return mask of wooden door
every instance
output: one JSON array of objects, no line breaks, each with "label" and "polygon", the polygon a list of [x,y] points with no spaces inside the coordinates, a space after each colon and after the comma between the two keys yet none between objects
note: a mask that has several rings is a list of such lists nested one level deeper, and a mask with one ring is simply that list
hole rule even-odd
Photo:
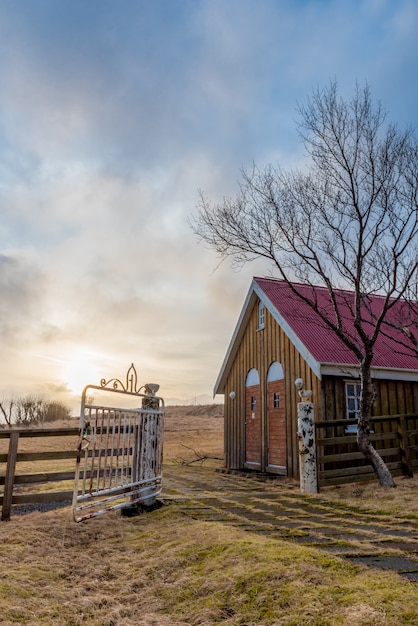
[{"label": "wooden door", "polygon": [[285,397],[285,390],[284,379],[272,381],[267,383],[267,406],[268,428],[268,471],[281,474],[286,474],[286,451],[287,453],[286,438]]},{"label": "wooden door", "polygon": [[261,470],[261,427],[260,394],[260,384],[246,386],[246,400],[245,423],[246,445],[246,458],[245,467],[249,469]]}]

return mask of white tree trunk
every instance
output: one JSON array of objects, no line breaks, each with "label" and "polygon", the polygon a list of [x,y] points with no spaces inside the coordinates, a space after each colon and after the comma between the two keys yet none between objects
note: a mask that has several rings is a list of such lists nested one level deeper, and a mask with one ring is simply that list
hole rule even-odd
[{"label": "white tree trunk", "polygon": [[310,402],[300,402],[298,405],[298,428],[299,450],[300,478],[300,487],[301,493],[318,493],[317,467],[316,462],[315,425],[314,424],[314,405]]}]

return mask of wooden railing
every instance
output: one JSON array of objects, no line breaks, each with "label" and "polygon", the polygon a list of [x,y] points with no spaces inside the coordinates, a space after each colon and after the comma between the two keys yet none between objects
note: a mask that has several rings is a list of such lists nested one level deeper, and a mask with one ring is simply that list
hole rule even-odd
[{"label": "wooden railing", "polygon": [[[71,502],[78,442],[78,428],[20,429],[0,430],[0,504],[2,508],[1,521],[9,521],[13,505],[19,505],[54,502]],[[358,450],[355,432],[347,432],[348,427],[356,425],[356,420],[341,419],[330,421],[321,421],[315,423],[319,480],[319,486],[369,480],[374,478],[373,470]],[[418,414],[374,417],[371,421],[372,429],[371,440],[393,474],[412,476],[418,465]]]},{"label": "wooden railing", "polygon": [[[356,420],[339,419],[337,420],[316,422],[316,437],[319,486],[333,485],[337,484],[370,480],[374,478],[372,467],[367,463],[363,455],[358,449],[355,429]],[[414,469],[418,467],[418,414],[380,416],[371,418],[371,433],[370,438],[374,446],[394,476],[400,475],[413,476]]]},{"label": "wooden railing", "polygon": [[[73,485],[78,438],[78,428],[49,428],[47,429],[20,429],[0,430],[0,490],[3,486],[3,493],[0,497],[2,508],[1,520],[7,522],[10,518],[12,505],[17,505],[38,503],[71,501],[73,490]],[[53,444],[52,438],[58,437],[60,444]],[[45,484],[50,488],[46,491],[40,491],[41,487],[45,489]],[[38,443],[40,438],[44,439],[40,447]],[[18,466],[23,473],[17,472]]]}]

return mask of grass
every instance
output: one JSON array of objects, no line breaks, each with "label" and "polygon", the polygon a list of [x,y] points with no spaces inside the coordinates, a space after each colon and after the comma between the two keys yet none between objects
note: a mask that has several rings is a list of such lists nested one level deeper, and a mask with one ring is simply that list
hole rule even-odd
[{"label": "grass", "polygon": [[[242,530],[220,522],[193,520],[182,513],[181,504],[173,502],[166,506],[138,517],[128,518],[113,513],[78,525],[72,522],[69,508],[14,517],[7,523],[0,524],[0,624],[41,626],[208,626],[222,624],[226,626],[375,626],[418,625],[418,587],[394,573],[360,567],[316,549]],[[192,460],[194,448],[212,457],[222,453],[222,420],[212,416],[202,421],[202,415],[184,415],[180,412],[167,420],[165,454],[168,465]],[[317,498],[381,514],[408,515],[410,519],[418,519],[416,496],[417,480],[399,480],[397,490],[381,490],[375,485],[349,485],[323,490]]]},{"label": "grass", "polygon": [[417,612],[418,588],[390,572],[371,572],[314,549],[249,533],[215,522],[198,522],[185,517],[175,504],[135,518],[127,518],[114,514],[79,525],[72,523],[66,510],[30,514],[16,518],[0,527],[3,544],[0,553],[0,624],[121,626],[128,625],[270,625],[296,626],[305,625],[372,625],[418,624]]},{"label": "grass", "polygon": [[322,499],[355,509],[365,510],[375,514],[389,515],[394,518],[401,517],[418,521],[418,500],[416,496],[418,488],[418,478],[415,476],[414,478],[396,477],[396,488],[392,489],[383,488],[373,481],[365,483],[354,483],[333,487],[323,488],[318,496]]}]

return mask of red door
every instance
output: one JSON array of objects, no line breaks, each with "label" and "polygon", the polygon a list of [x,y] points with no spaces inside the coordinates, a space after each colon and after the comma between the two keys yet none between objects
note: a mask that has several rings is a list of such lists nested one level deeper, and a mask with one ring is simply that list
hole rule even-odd
[{"label": "red door", "polygon": [[246,457],[245,468],[260,470],[261,466],[261,425],[260,386],[258,374],[256,370],[250,370],[246,383],[246,399],[245,422],[246,446]]},{"label": "red door", "polygon": [[286,433],[285,406],[285,390],[284,379],[271,381],[267,383],[267,407],[268,429],[268,471],[282,474],[286,474]]}]

